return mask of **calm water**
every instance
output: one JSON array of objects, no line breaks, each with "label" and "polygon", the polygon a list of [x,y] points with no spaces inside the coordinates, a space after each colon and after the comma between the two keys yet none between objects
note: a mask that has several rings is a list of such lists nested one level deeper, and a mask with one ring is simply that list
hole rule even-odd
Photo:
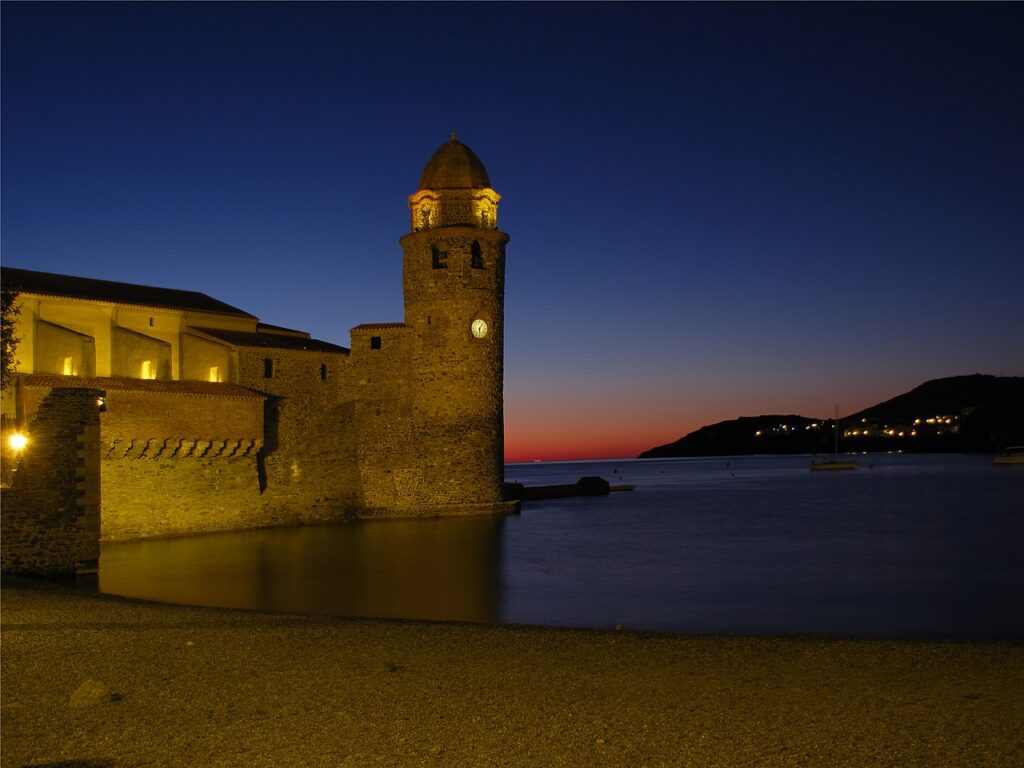
[{"label": "calm water", "polygon": [[99,579],[100,591],[166,601],[311,613],[595,627],[612,626],[691,633],[796,634],[945,638],[1024,638],[1024,467],[993,467],[991,457],[871,455],[853,472],[811,473],[807,457],[750,457],[508,465],[507,480],[535,484],[570,482],[595,473],[615,482],[636,483],[637,490],[604,496],[527,503],[519,517],[371,521],[341,525],[275,529],[103,546]]}]

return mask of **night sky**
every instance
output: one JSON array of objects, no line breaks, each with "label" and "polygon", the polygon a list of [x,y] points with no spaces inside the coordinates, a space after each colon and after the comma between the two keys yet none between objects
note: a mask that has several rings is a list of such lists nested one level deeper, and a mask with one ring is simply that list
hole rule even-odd
[{"label": "night sky", "polygon": [[348,329],[360,323],[402,320],[400,236],[409,230],[407,201],[429,156],[455,131],[483,160],[502,200],[498,226],[509,234],[506,298],[506,441],[509,460],[629,456],[715,421],[760,413],[845,414],[876,403],[932,378],[971,373],[1024,374],[1024,4],[371,4],[25,4],[2,4],[2,260],[9,266],[201,291],[275,323],[348,347]]}]

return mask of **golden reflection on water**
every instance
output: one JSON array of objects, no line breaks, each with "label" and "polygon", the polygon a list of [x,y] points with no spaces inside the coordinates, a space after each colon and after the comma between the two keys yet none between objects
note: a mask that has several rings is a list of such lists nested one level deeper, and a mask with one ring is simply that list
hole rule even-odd
[{"label": "golden reflection on water", "polygon": [[501,537],[505,519],[499,516],[416,520],[377,520],[327,526],[270,529],[106,545],[102,547],[98,583],[101,592],[177,603],[338,615],[498,622],[499,618]]}]

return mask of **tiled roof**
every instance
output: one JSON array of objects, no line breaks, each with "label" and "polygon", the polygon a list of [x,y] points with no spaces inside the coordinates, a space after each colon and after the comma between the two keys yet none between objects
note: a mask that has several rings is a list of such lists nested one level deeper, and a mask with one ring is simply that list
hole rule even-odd
[{"label": "tiled roof", "polygon": [[256,333],[197,327],[190,329],[235,346],[281,349],[342,354],[348,354],[350,349],[322,341],[306,337],[269,333]]},{"label": "tiled roof", "polygon": [[254,319],[255,316],[199,292],[163,288],[64,275],[7,267],[1,267],[0,278],[5,288],[36,294],[69,298],[86,299],[122,304],[180,309],[231,315]]},{"label": "tiled roof", "polygon": [[366,324],[361,324],[351,329],[354,331],[367,330],[396,329],[412,327],[404,323],[368,323]]},{"label": "tiled roof", "polygon": [[235,384],[198,381],[159,380],[118,377],[90,377],[66,376],[50,374],[19,374],[19,379],[23,386],[32,388],[77,387],[107,390],[128,390],[144,392],[223,397],[238,399],[265,399],[265,395]]},{"label": "tiled roof", "polygon": [[260,322],[257,325],[257,331],[261,333],[272,333],[284,335],[300,336],[306,338],[310,338],[310,334],[306,332],[280,326]]}]

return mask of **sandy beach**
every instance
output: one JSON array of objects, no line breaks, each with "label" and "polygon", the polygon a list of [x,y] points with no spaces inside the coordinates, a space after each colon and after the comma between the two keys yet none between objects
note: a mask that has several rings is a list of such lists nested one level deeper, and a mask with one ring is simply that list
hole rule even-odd
[{"label": "sandy beach", "polygon": [[62,587],[6,578],[2,593],[2,766],[92,767],[195,766],[1018,766],[1024,763],[1024,646],[996,644],[672,636],[627,632],[342,619],[172,606],[75,593]]}]

